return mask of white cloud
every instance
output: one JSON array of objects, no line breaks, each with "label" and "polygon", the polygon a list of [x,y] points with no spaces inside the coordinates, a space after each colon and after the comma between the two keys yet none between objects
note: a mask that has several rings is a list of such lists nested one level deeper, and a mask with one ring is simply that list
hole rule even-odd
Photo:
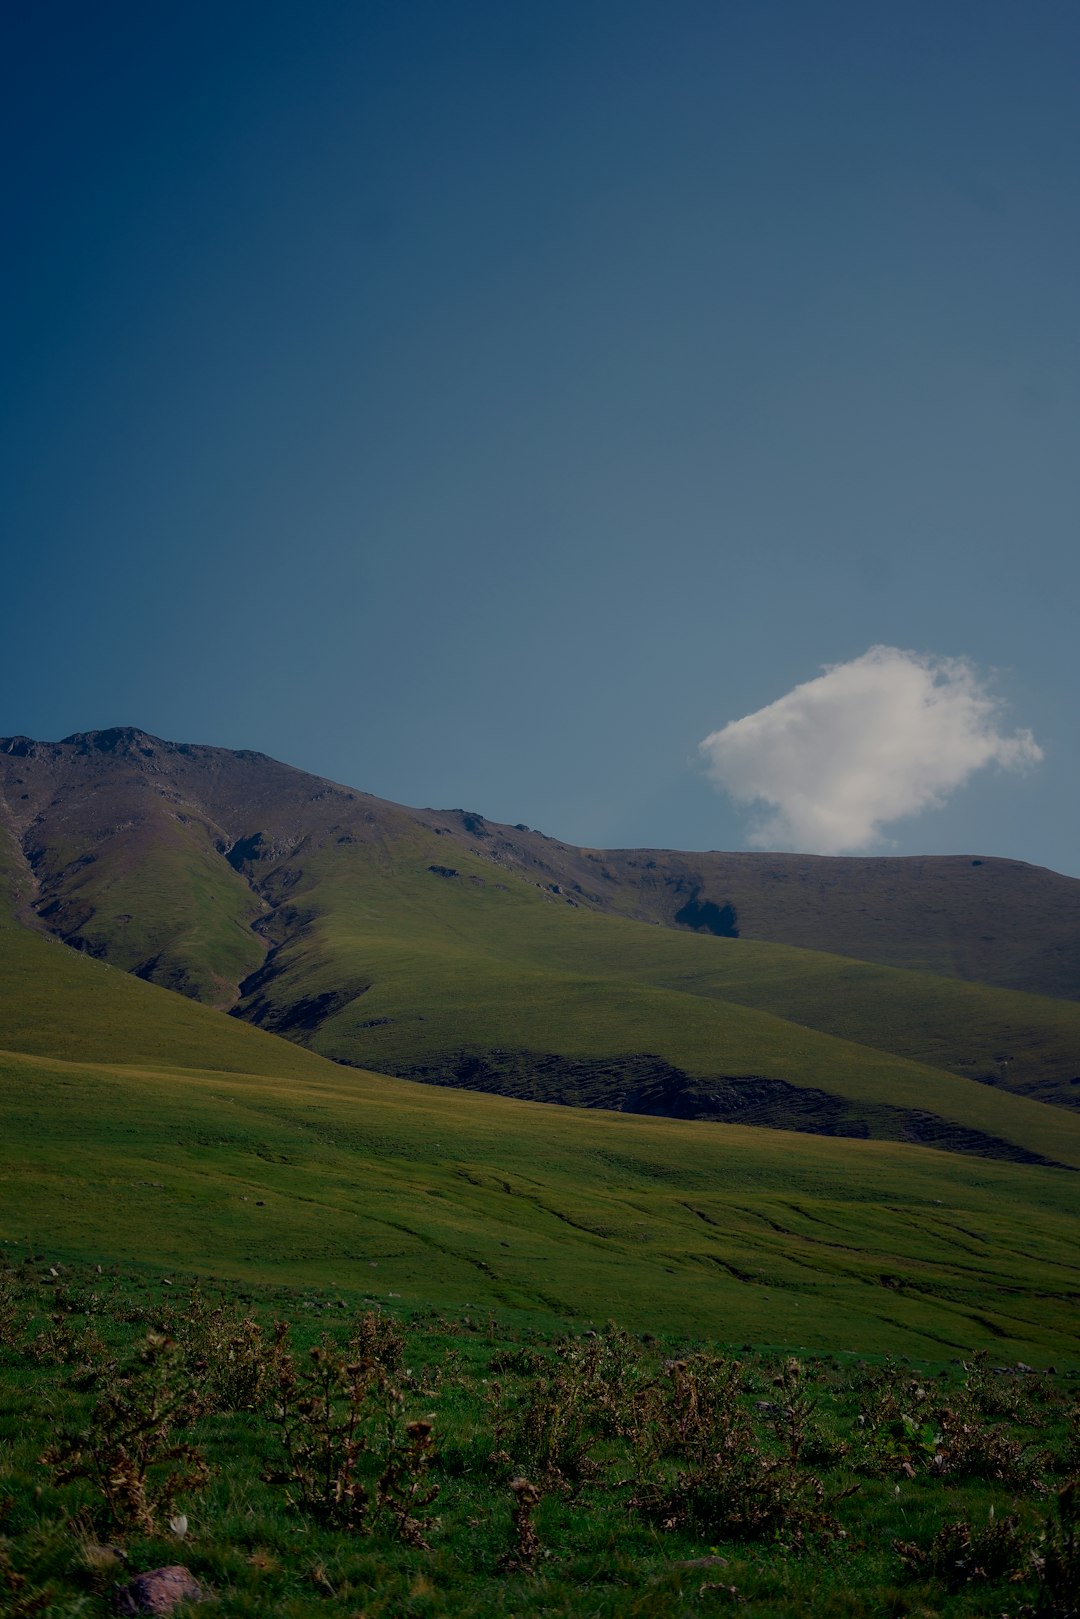
[{"label": "white cloud", "polygon": [[884,824],[940,805],[976,771],[991,763],[1013,770],[1038,762],[1044,755],[1028,729],[1007,736],[999,729],[1000,705],[977,670],[965,659],[928,656],[878,645],[850,662],[834,665],[761,710],[731,722],[699,744],[710,780],[741,804],[763,804],[772,808],[750,837],[754,846],[832,854],[862,850],[880,841]]}]

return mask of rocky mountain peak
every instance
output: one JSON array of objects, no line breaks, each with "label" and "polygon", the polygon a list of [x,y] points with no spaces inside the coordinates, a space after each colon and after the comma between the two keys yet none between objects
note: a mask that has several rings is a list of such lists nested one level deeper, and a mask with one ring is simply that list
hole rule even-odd
[{"label": "rocky mountain peak", "polygon": [[128,726],[120,726],[72,734],[62,739],[60,746],[73,747],[80,753],[98,752],[131,757],[152,757],[157,750],[172,750],[172,745],[136,727]]}]

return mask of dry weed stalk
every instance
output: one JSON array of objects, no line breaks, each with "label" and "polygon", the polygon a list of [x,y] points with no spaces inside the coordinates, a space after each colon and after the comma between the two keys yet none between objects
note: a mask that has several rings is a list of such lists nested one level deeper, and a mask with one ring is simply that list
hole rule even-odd
[{"label": "dry weed stalk", "polygon": [[502,1572],[532,1574],[543,1548],[531,1518],[542,1497],[541,1489],[521,1475],[510,1481],[509,1488],[513,1495],[512,1518],[515,1543],[501,1564]]},{"label": "dry weed stalk", "polygon": [[440,1494],[440,1486],[427,1484],[427,1477],[435,1456],[431,1422],[418,1420],[406,1424],[406,1445],[394,1450],[377,1486],[377,1502],[391,1520],[398,1539],[404,1543],[423,1549],[430,1549],[423,1533],[424,1527],[417,1514],[427,1509]]},{"label": "dry weed stalk", "polygon": [[177,1434],[204,1413],[206,1407],[186,1370],[176,1344],[158,1332],[147,1333],[135,1362],[122,1370],[107,1362],[93,1376],[102,1387],[85,1429],[65,1432],[43,1453],[42,1462],[51,1467],[57,1484],[86,1478],[97,1488],[110,1525],[154,1534],[168,1518],[179,1495],[204,1487],[211,1475],[200,1450]]}]

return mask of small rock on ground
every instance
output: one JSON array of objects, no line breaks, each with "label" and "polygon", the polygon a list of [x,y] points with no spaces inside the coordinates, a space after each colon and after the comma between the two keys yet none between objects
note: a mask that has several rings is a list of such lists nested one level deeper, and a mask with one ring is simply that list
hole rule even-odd
[{"label": "small rock on ground", "polygon": [[114,1603],[117,1613],[123,1616],[170,1615],[183,1602],[198,1602],[204,1599],[205,1593],[188,1569],[180,1564],[141,1573],[116,1593]]}]

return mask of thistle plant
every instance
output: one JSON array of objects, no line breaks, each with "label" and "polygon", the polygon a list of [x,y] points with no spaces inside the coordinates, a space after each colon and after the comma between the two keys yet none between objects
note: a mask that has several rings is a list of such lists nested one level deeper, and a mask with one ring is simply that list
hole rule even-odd
[{"label": "thistle plant", "polygon": [[41,1455],[59,1485],[85,1478],[94,1487],[108,1527],[154,1533],[172,1513],[177,1497],[203,1488],[211,1475],[201,1452],[182,1435],[206,1410],[176,1343],[156,1331],[147,1333],[133,1362],[122,1369],[106,1361],[93,1375],[99,1391],[85,1428],[65,1431]]},{"label": "thistle plant", "polygon": [[376,1488],[377,1503],[392,1525],[397,1539],[409,1545],[428,1550],[428,1543],[424,1537],[424,1525],[419,1515],[432,1505],[440,1493],[440,1487],[429,1483],[429,1473],[435,1457],[432,1423],[426,1420],[416,1420],[406,1424],[406,1443],[393,1448]]},{"label": "thistle plant", "polygon": [[513,1496],[512,1519],[514,1542],[500,1566],[504,1573],[532,1573],[543,1548],[532,1520],[533,1514],[543,1495],[539,1487],[521,1475],[510,1481],[509,1488]]},{"label": "thistle plant", "polygon": [[372,1496],[361,1476],[363,1460],[370,1448],[368,1430],[370,1397],[387,1389],[385,1374],[373,1362],[353,1360],[326,1342],[311,1349],[307,1366],[299,1370],[292,1356],[284,1356],[279,1367],[277,1397],[271,1419],[277,1426],[287,1465],[264,1473],[264,1481],[284,1487],[290,1504],[327,1524],[357,1532],[366,1527]]}]

